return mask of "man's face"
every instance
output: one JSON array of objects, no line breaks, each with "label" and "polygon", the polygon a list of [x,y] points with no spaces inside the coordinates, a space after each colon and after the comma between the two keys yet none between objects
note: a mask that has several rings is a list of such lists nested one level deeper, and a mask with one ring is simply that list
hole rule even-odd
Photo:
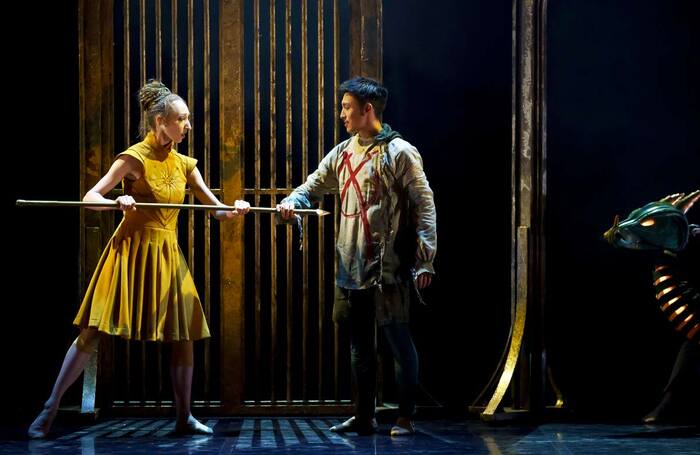
[{"label": "man's face", "polygon": [[353,134],[360,130],[366,129],[370,124],[370,116],[368,115],[371,108],[368,102],[365,106],[361,106],[359,101],[352,95],[348,93],[344,93],[341,104],[340,118],[343,122],[348,133]]}]

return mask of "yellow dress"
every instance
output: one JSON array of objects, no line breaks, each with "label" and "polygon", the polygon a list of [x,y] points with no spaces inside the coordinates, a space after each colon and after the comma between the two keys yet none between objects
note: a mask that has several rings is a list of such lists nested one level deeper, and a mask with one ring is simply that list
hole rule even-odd
[{"label": "yellow dress", "polygon": [[[130,339],[167,341],[196,340],[210,336],[202,306],[184,257],[177,243],[177,209],[139,209],[127,212],[103,252],[74,322],[80,328],[95,327],[101,332]],[[118,156],[129,155],[143,164],[143,174],[138,180],[124,179],[124,191],[138,202],[183,203],[187,176],[195,168],[196,160],[160,145],[150,132],[144,141],[134,145]]]}]

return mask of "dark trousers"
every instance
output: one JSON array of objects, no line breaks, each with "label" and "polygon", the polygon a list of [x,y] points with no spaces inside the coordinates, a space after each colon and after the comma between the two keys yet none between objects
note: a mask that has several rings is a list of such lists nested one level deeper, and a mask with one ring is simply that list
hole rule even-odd
[{"label": "dark trousers", "polygon": [[700,419],[700,394],[699,390],[700,380],[700,347],[696,341],[685,340],[680,349],[673,367],[668,383],[665,388],[664,398],[661,402],[668,401],[672,405],[679,417],[685,415],[692,416],[696,419]]},{"label": "dark trousers", "polygon": [[[375,412],[377,353],[375,330],[377,326],[375,314],[376,300],[382,296],[377,289],[368,289],[364,290],[343,290],[348,301],[348,317],[344,321],[349,330],[351,349],[351,362],[355,391],[355,415],[358,420],[366,421],[373,418]],[[379,331],[383,333],[393,354],[395,365],[396,380],[399,386],[399,413],[401,417],[411,418],[415,411],[415,404],[418,379],[418,356],[410,334],[409,323],[390,321],[379,326]]]}]

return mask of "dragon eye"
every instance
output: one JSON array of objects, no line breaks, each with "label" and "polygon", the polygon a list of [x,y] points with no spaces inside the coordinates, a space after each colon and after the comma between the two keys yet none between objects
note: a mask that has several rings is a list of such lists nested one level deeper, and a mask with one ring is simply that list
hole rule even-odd
[{"label": "dragon eye", "polygon": [[648,227],[652,226],[655,224],[655,220],[653,218],[649,218],[644,220],[640,223],[642,225],[640,226]]}]

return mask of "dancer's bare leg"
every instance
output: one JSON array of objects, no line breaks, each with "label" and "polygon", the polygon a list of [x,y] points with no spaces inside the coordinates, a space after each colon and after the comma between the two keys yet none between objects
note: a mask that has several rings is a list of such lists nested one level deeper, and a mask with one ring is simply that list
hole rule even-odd
[{"label": "dancer's bare leg", "polygon": [[82,330],[80,335],[69,348],[66,354],[60,371],[57,377],[50,396],[44,405],[43,409],[28,429],[28,434],[30,438],[43,438],[47,436],[57,412],[61,399],[66,391],[77,379],[83,371],[90,358],[96,350],[99,342],[99,334],[96,328],[88,328]]},{"label": "dancer's bare leg", "polygon": [[190,406],[193,369],[193,345],[192,341],[172,342],[171,367],[171,377],[176,405],[176,433],[201,434],[212,434],[213,430],[200,422],[191,415],[191,410]]}]

